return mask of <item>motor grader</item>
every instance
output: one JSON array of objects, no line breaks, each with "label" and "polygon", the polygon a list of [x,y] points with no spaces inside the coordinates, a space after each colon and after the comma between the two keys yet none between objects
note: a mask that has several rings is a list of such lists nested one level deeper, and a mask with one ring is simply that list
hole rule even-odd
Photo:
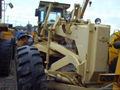
[{"label": "motor grader", "polygon": [[[105,85],[102,83],[98,82],[99,76],[99,74],[108,72],[108,43],[110,32],[110,27],[111,26],[98,23],[93,23],[89,21],[91,20],[83,20],[83,18],[86,8],[89,3],[89,0],[85,0],[82,7],[79,3],[74,5],[74,9],[70,12],[66,11],[70,6],[70,4],[61,3],[55,2],[40,1],[39,7],[36,10],[36,15],[38,18],[38,30],[35,35],[34,38],[34,44],[31,46],[26,45],[21,47],[18,47],[16,53],[17,51],[16,58],[17,76],[18,90],[48,90],[46,89],[53,90],[97,90],[101,89],[102,85]],[[106,75],[101,76],[101,77],[101,81],[105,81],[102,78]]]}]

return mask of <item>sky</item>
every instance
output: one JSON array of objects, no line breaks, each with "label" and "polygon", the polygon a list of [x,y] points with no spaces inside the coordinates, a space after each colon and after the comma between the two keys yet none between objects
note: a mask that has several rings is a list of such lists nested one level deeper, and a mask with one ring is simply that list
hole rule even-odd
[{"label": "sky", "polygon": [[[120,28],[120,23],[119,25],[120,17],[119,11],[120,9],[120,0],[91,0],[92,2],[92,3],[91,7],[88,6],[86,11],[85,14],[84,18],[85,20],[90,19],[94,24],[94,20],[97,18],[101,18],[102,22],[102,24],[112,25],[111,26],[111,32],[115,32],[113,31],[116,30]],[[11,9],[7,6],[5,13],[6,11],[6,22],[8,23],[12,23],[14,26],[19,25],[23,25],[23,26],[27,24],[28,23],[29,23],[33,25],[37,25],[37,17],[35,17],[35,9],[38,7],[40,0],[6,0],[6,4],[7,3],[11,2],[14,6],[14,7],[15,8]],[[83,0],[45,0],[48,1],[53,1],[58,2],[67,3],[71,4],[71,8],[68,10],[72,10],[73,9],[74,3],[78,3],[82,5]],[[43,0],[42,0],[40,1],[45,1]]]}]

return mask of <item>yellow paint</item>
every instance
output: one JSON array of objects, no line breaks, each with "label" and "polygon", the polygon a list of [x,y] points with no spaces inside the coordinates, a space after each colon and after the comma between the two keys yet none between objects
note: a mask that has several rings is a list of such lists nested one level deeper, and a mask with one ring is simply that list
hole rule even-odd
[{"label": "yellow paint", "polygon": [[1,33],[1,39],[7,40],[11,40],[13,37],[13,31],[11,30],[4,32]]},{"label": "yellow paint", "polygon": [[113,45],[115,41],[120,41],[120,32],[117,32],[113,33],[110,37],[110,39],[109,44],[112,45]]},{"label": "yellow paint", "polygon": [[114,42],[116,41],[120,41],[120,32],[116,32],[114,33],[110,36],[109,45],[110,46],[109,49],[109,64],[117,55],[118,57],[118,50],[113,47]]},{"label": "yellow paint", "polygon": [[[115,74],[119,74],[120,76],[120,52],[119,50],[119,55],[116,68]],[[120,90],[120,83],[118,83],[114,82],[113,85],[113,90]]]},{"label": "yellow paint", "polygon": [[[115,74],[120,74],[120,68],[119,70],[120,64],[120,53],[118,52],[120,52],[117,48],[116,50],[113,45],[115,41],[120,41],[120,32],[116,32],[112,34],[110,38],[109,45],[110,46],[109,51],[109,63],[117,56],[118,56],[118,60],[116,68]],[[119,83],[115,82],[113,82],[113,90],[120,90],[120,87]]]}]

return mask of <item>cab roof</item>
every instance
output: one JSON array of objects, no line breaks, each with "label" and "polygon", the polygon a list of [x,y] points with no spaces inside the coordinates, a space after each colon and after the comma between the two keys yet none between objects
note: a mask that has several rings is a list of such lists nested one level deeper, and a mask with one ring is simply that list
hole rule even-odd
[{"label": "cab roof", "polygon": [[44,7],[48,7],[50,3],[52,4],[54,8],[59,8],[68,9],[70,6],[70,4],[61,3],[55,2],[42,1],[40,1],[39,8]]}]

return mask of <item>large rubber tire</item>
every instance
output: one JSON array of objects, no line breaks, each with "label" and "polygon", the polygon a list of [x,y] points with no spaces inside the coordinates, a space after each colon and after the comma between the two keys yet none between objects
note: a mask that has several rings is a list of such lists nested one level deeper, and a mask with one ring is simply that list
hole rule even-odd
[{"label": "large rubber tire", "polygon": [[109,73],[115,73],[117,63],[118,59],[118,57],[115,57],[111,62],[109,66]]},{"label": "large rubber tire", "polygon": [[40,56],[40,52],[37,50],[38,49],[32,46],[26,46],[28,45],[20,47],[17,50],[16,64],[17,72],[17,80],[18,90],[47,90],[46,85],[45,74],[43,64],[42,58]]},{"label": "large rubber tire", "polygon": [[10,69],[10,62],[12,58],[12,44],[11,40],[0,40],[0,77],[4,77],[9,75]]}]

